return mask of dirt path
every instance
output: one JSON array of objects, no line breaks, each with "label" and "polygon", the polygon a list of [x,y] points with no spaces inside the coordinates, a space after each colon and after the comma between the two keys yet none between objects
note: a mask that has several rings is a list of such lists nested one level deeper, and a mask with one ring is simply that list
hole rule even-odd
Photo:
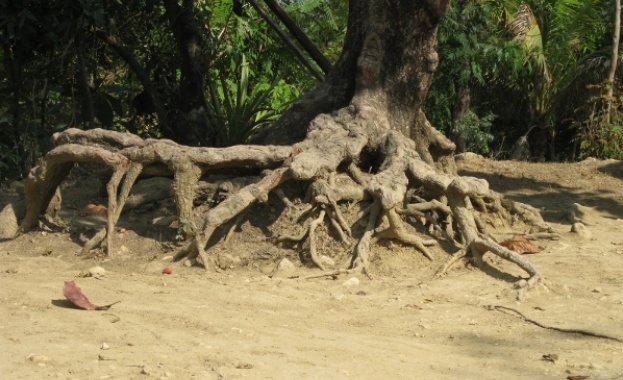
[{"label": "dirt path", "polygon": [[[113,260],[77,257],[81,233],[77,226],[72,234],[35,232],[0,244],[0,370],[2,379],[467,379],[562,379],[580,374],[594,379],[623,379],[623,342],[542,329],[511,313],[491,307],[497,305],[513,308],[547,326],[584,329],[623,338],[623,233],[622,167],[620,162],[586,162],[575,164],[532,164],[474,159],[460,161],[461,172],[490,180],[492,188],[541,208],[546,219],[564,236],[560,241],[538,241],[545,250],[528,258],[546,277],[518,304],[511,284],[525,274],[518,268],[487,255],[490,268],[484,271],[456,268],[443,278],[435,279],[433,274],[448,254],[437,250],[433,264],[410,248],[391,243],[378,248],[373,264],[374,279],[358,276],[359,284],[345,286],[350,277],[305,279],[319,271],[297,267],[296,278],[266,276],[268,264],[252,264],[215,274],[173,263],[171,275],[162,275],[165,240],[157,229],[139,233],[130,228],[123,238],[126,252]],[[272,246],[259,226],[250,221],[223,249],[235,256],[242,251],[257,251]],[[588,228],[593,237],[587,240],[570,233],[565,214],[573,202],[594,207],[598,216]],[[107,311],[84,311],[68,308],[62,293],[63,281],[74,279],[94,304],[120,302]],[[108,271],[102,279],[76,277],[81,271],[98,264]],[[139,225],[143,219],[139,216],[125,222]],[[335,246],[326,243],[325,254]]]}]

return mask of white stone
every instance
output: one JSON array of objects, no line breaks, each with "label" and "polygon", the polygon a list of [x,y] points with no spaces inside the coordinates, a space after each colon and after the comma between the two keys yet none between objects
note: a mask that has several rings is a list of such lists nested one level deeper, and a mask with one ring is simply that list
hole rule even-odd
[{"label": "white stone", "polygon": [[51,358],[47,357],[48,356],[42,355],[31,354],[27,356],[27,360],[31,361],[31,362],[39,364],[42,363],[46,363],[51,362]]},{"label": "white stone", "polygon": [[335,261],[331,258],[325,255],[321,255],[320,257],[319,255],[319,260],[322,265],[329,268],[334,268],[336,264],[335,265]]},{"label": "white stone", "polygon": [[17,207],[11,203],[8,203],[0,212],[0,239],[13,239],[19,231],[19,226],[17,214],[18,214]]},{"label": "white stone", "polygon": [[583,223],[577,222],[572,225],[571,230],[572,233],[576,233],[579,237],[583,239],[588,240],[592,238],[592,234],[591,232]]},{"label": "white stone", "polygon": [[356,286],[360,284],[360,280],[358,278],[354,277],[351,278],[343,282],[342,285],[345,287],[352,287]]},{"label": "white stone", "polygon": [[296,271],[297,270],[295,265],[289,260],[286,258],[284,258],[278,263],[275,275],[281,276],[285,277],[293,275]]},{"label": "white stone", "polygon": [[94,266],[96,267],[89,268],[85,277],[93,277],[99,279],[104,277],[106,273],[106,271],[103,267],[99,266]]}]

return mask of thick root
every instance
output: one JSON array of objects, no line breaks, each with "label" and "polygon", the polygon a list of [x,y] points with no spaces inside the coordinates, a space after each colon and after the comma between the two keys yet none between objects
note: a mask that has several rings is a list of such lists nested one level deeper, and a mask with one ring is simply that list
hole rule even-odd
[{"label": "thick root", "polygon": [[385,211],[389,221],[390,227],[380,232],[374,237],[373,242],[384,239],[396,239],[407,244],[412,245],[426,257],[432,261],[433,257],[426,247],[429,246],[438,245],[437,241],[428,239],[424,240],[413,234],[406,232],[402,222],[395,209]]},{"label": "thick root", "polygon": [[[308,242],[311,261],[320,269],[325,270],[317,252],[316,232],[319,225],[327,221],[345,247],[353,246],[349,270],[369,272],[371,245],[379,240],[393,239],[413,246],[431,261],[435,258],[429,248],[443,240],[461,249],[453,261],[469,253],[478,261],[486,251],[519,265],[530,277],[521,284],[525,290],[538,281],[540,274],[525,258],[497,244],[488,230],[501,225],[509,225],[518,218],[527,223],[539,226],[535,233],[551,234],[537,211],[529,206],[505,200],[489,189],[486,181],[441,171],[422,158],[415,143],[374,118],[370,112],[375,108],[354,101],[352,106],[342,109],[331,115],[320,115],[312,122],[306,140],[291,147],[240,146],[228,148],[196,148],[182,147],[170,141],[144,140],[102,130],[83,131],[69,130],[57,136],[57,147],[49,153],[43,165],[32,173],[27,186],[28,214],[23,223],[24,230],[29,228],[47,204],[46,200],[70,170],[74,162],[83,161],[99,162],[111,167],[114,173],[107,185],[108,199],[108,216],[106,228],[84,246],[89,250],[107,240],[108,254],[112,254],[115,226],[134,182],[140,173],[174,174],[173,192],[176,202],[178,222],[191,220],[194,194],[199,178],[204,174],[229,168],[263,169],[263,176],[251,183],[247,182],[227,193],[226,198],[205,213],[202,226],[193,230],[192,239],[175,255],[175,259],[198,258],[207,270],[212,265],[207,245],[217,229],[230,220],[235,221],[225,237],[225,242],[231,237],[236,227],[243,222],[246,211],[254,203],[267,201],[269,192],[273,191],[285,206],[288,213],[297,211],[299,221],[312,212],[318,213],[300,235],[280,237],[278,241]],[[354,236],[352,224],[344,214],[341,206],[343,202],[357,203],[371,199],[373,203],[357,215],[357,220],[367,217],[365,229]],[[302,207],[292,203],[278,187],[286,181],[300,181],[310,184]],[[414,218],[427,226],[430,237],[424,237],[409,230],[400,216]],[[376,230],[381,214],[388,219],[389,226],[380,232]],[[369,168],[360,162],[370,162],[370,152],[377,161]],[[440,272],[445,272],[452,262],[448,262]]]},{"label": "thick root", "polygon": [[362,236],[359,240],[352,255],[350,267],[354,270],[360,270],[365,273],[369,273],[369,264],[370,246],[381,207],[379,202],[375,201],[368,207],[368,219],[365,230]]}]

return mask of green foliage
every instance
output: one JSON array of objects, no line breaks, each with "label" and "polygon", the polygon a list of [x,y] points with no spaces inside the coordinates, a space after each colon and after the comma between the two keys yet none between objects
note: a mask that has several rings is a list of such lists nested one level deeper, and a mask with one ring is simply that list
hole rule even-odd
[{"label": "green foliage", "polygon": [[[584,103],[589,95],[584,91],[580,90],[586,83],[579,83],[586,77],[580,73],[582,65],[588,56],[603,49],[609,39],[605,37],[610,33],[609,18],[605,17],[612,3],[604,0],[500,0],[495,2],[498,14],[504,15],[500,20],[505,29],[509,42],[516,45],[523,52],[522,67],[523,75],[514,81],[514,99],[522,99],[520,103],[526,104],[528,108],[523,112],[528,117],[519,127],[524,132],[533,125],[559,130],[567,117],[570,111]],[[511,124],[504,120],[509,127]]]},{"label": "green foliage", "polygon": [[623,159],[623,116],[619,112],[613,117],[609,118],[605,110],[601,110],[591,118],[582,121],[577,124],[579,131],[576,137],[576,141],[579,142],[579,158],[584,159],[588,157],[592,157],[600,159]]},{"label": "green foliage", "polygon": [[467,151],[473,152],[483,155],[488,155],[491,151],[489,145],[493,140],[495,138],[491,132],[492,121],[498,116],[490,113],[480,118],[474,111],[469,110],[457,124],[457,132],[464,139]]},{"label": "green foliage", "polygon": [[[604,101],[592,99],[584,89],[587,83],[601,83],[610,43],[611,19],[611,1],[605,0],[456,0],[439,31],[439,53],[441,61],[425,105],[426,112],[433,125],[446,132],[453,126],[467,141],[469,149],[486,154],[492,135],[496,138],[506,137],[510,143],[538,120],[543,120],[553,128],[573,123],[573,132],[583,133],[577,139],[584,152],[595,152],[600,144],[613,143],[619,130],[616,117],[605,123],[600,119]],[[93,109],[97,126],[119,130],[133,130],[132,99],[144,89],[136,74],[123,57],[94,32],[108,34],[132,56],[148,76],[169,115],[178,116],[186,101],[181,92],[183,62],[163,3],[143,0],[129,2],[85,0],[46,2],[0,0],[0,72],[0,179],[22,177],[47,149],[50,134],[68,127],[88,128],[89,109]],[[259,129],[268,125],[299,95],[318,83],[248,3],[244,3],[242,16],[234,14],[231,0],[195,0],[183,2],[192,5],[199,36],[204,92],[217,137],[208,140],[222,146],[244,142]],[[284,0],[279,2],[332,62],[338,60],[346,30],[349,2],[341,0]],[[162,136],[166,120],[160,120],[138,131],[146,136]],[[456,111],[464,92],[470,93],[470,110],[458,121]],[[517,20],[522,6],[528,18],[527,28],[523,28]],[[596,106],[595,112],[573,112],[590,106]],[[603,152],[616,151],[616,147],[604,147]],[[85,92],[85,76],[91,79]]]},{"label": "green foliage", "polygon": [[576,110],[576,115],[581,116],[575,119],[572,125],[577,131],[575,142],[579,147],[578,156],[581,159],[592,157],[600,159],[623,159],[623,92],[620,91],[613,99],[608,99],[604,96],[607,85],[602,84],[600,85],[588,86],[587,90],[597,94],[588,100],[584,107]]},{"label": "green foliage", "polygon": [[[522,75],[523,58],[522,53],[516,46],[505,41],[495,18],[495,8],[491,2],[471,1],[466,0],[456,3],[442,22],[438,33],[440,62],[424,106],[428,118],[436,128],[449,134],[452,125],[456,125],[455,129],[462,128],[466,130],[452,132],[453,136],[470,135],[469,149],[483,153],[488,153],[488,145],[492,140],[492,134],[501,132],[492,127],[491,122],[496,118],[487,116],[479,120],[477,114],[498,114],[499,105],[491,101],[499,99],[500,90],[511,91],[513,83]],[[471,100],[470,110],[463,116],[463,120],[452,120],[461,115],[455,115],[455,110],[460,106],[461,96],[467,94]],[[497,88],[494,95],[487,92],[492,88]]]},{"label": "green foliage", "polygon": [[[88,128],[91,107],[95,118],[94,126],[134,132],[150,137],[162,136],[162,125],[168,121],[151,116],[140,117],[156,122],[134,125],[136,113],[131,104],[135,96],[145,90],[134,70],[120,54],[94,32],[100,32],[109,35],[134,58],[149,77],[168,114],[177,117],[186,100],[180,92],[182,81],[182,59],[163,3],[144,0],[128,2],[116,1],[76,0],[65,2],[43,2],[0,0],[0,37],[4,41],[0,48],[0,105],[0,179],[22,177],[45,151],[51,134],[69,127]],[[276,117],[299,95],[315,86],[317,81],[305,71],[296,58],[249,4],[245,3],[242,17],[233,13],[231,0],[195,0],[183,3],[192,5],[198,31],[204,80],[204,94],[216,125],[222,125],[215,142],[221,145],[242,143],[256,130],[267,125]],[[341,50],[347,18],[347,1],[299,0],[280,2],[290,14],[331,60],[335,61]],[[84,91],[84,75],[90,80],[88,93]]]},{"label": "green foliage", "polygon": [[[470,93],[471,107],[478,114],[498,114],[491,128],[497,144],[506,143],[511,144],[532,126],[537,125],[557,130],[562,150],[571,145],[572,134],[566,129],[570,119],[589,117],[586,112],[579,116],[572,111],[587,103],[591,95],[584,89],[587,84],[601,82],[605,76],[604,63],[608,61],[612,27],[612,2],[605,0],[457,0],[441,25],[439,32],[439,52],[441,61],[425,105],[427,115],[433,124],[441,130],[449,132],[459,105],[461,93]],[[571,154],[568,149],[562,153]]]},{"label": "green foliage", "polygon": [[220,82],[210,84],[210,101],[209,106],[218,134],[216,145],[227,146],[246,143],[254,133],[267,126],[276,118],[277,114],[276,110],[270,107],[271,96],[279,80],[269,84],[264,83],[254,87],[250,86],[252,81],[248,63],[243,56],[237,70],[239,77],[234,80],[221,76]]}]

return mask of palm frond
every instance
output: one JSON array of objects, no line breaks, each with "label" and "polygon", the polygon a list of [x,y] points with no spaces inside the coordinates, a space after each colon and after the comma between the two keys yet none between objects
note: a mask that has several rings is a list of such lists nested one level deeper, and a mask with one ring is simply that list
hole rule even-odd
[{"label": "palm frond", "polygon": [[545,45],[542,31],[532,9],[527,3],[523,3],[511,18],[507,25],[507,29],[513,41],[518,42],[524,49],[526,53],[525,59],[525,63],[536,68],[545,83],[550,83],[552,79],[545,53]]}]

